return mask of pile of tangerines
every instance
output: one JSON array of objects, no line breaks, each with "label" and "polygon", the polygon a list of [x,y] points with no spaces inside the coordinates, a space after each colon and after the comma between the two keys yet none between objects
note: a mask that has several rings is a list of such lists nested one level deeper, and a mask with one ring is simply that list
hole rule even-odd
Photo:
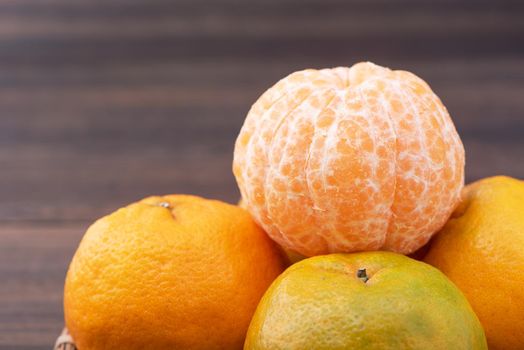
[{"label": "pile of tangerines", "polygon": [[189,195],[170,195],[145,198],[98,220],[88,229],[70,265],[65,284],[64,303],[66,324],[79,350],[126,349],[271,349],[418,349],[431,350],[524,349],[524,182],[504,176],[484,179],[464,187],[465,152],[459,136],[445,107],[425,82],[410,72],[390,70],[370,63],[360,63],[348,68],[305,70],[291,74],[266,91],[251,108],[235,144],[233,171],[243,199],[237,206]]}]

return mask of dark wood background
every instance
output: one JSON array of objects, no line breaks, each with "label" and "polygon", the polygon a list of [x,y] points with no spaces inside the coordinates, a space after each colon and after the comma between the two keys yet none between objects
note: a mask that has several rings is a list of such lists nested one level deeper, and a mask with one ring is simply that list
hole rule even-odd
[{"label": "dark wood background", "polygon": [[127,203],[151,194],[190,193],[235,202],[238,194],[230,168],[234,141],[247,110],[261,92],[280,78],[299,68],[347,65],[363,60],[412,71],[427,80],[448,108],[464,141],[467,155],[467,181],[501,173],[524,179],[524,1],[350,0],[258,0],[108,1],[96,0],[0,1],[0,349],[50,349],[62,326],[62,284],[69,261],[87,225],[95,219]]}]

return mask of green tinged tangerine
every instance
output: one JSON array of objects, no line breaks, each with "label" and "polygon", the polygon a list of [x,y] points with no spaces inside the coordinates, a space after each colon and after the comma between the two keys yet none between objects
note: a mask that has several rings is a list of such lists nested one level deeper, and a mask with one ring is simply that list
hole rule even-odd
[{"label": "green tinged tangerine", "polygon": [[276,280],[266,292],[258,306],[249,328],[244,348],[246,350],[364,349],[368,350],[403,349],[440,350],[444,349],[465,350],[483,350],[487,348],[485,336],[479,321],[462,293],[438,270],[426,264],[401,255],[387,252],[366,252],[353,254],[335,254],[309,258],[291,266]]}]

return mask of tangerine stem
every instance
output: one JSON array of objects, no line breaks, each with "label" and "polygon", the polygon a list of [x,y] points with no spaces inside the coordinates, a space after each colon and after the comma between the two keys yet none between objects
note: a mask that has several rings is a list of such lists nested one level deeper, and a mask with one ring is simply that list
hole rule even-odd
[{"label": "tangerine stem", "polygon": [[357,278],[358,278],[364,282],[364,283],[368,281],[369,279],[365,268],[359,268],[357,272]]}]

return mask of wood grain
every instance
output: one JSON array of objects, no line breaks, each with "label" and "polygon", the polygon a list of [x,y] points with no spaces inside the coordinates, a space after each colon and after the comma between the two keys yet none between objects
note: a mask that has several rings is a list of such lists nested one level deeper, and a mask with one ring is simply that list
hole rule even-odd
[{"label": "wood grain", "polygon": [[501,173],[524,179],[524,3],[520,1],[428,0],[263,0],[249,1],[233,0],[123,1],[82,0],[0,1],[0,282],[0,349],[50,349],[62,325],[61,295],[66,266],[87,224],[121,206],[151,194],[190,193],[235,202],[239,196],[231,171],[233,143],[249,107],[266,88],[293,70],[348,65],[364,59],[391,67],[410,70],[427,80],[449,109],[467,149],[467,181]]},{"label": "wood grain", "polygon": [[86,227],[76,225],[44,226],[23,225],[17,226],[1,225],[0,230],[0,279],[1,283],[0,294],[0,348],[16,350],[21,349],[51,349],[63,326],[62,299],[62,288],[67,266]]}]

